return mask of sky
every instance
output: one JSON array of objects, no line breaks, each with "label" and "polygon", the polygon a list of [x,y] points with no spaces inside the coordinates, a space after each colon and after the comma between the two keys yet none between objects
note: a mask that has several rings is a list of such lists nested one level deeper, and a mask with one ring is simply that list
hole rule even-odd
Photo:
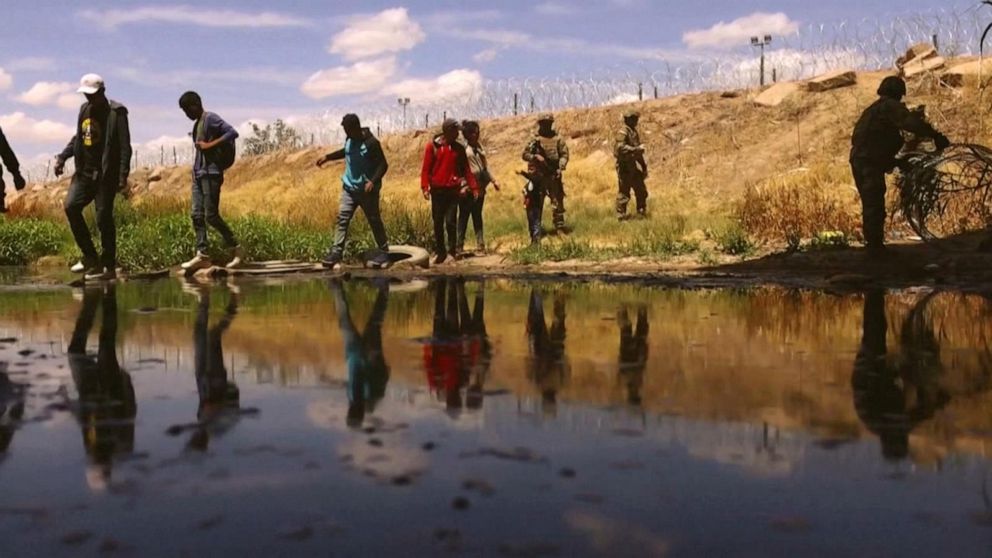
[{"label": "sky", "polygon": [[[3,0],[0,9],[4,23],[0,39],[0,125],[24,163],[40,165],[71,138],[82,96],[74,92],[83,73],[96,72],[106,79],[108,95],[129,107],[133,141],[138,148],[187,143],[190,123],[176,106],[180,93],[191,88],[202,95],[205,106],[245,132],[249,121],[267,122],[279,117],[294,122],[328,110],[375,105],[395,107],[396,97],[411,97],[411,106],[477,90],[488,80],[538,78],[607,72],[626,67],[649,67],[699,57],[748,52],[747,39],[751,34],[787,35],[806,25],[868,19],[886,20],[896,16],[978,4],[972,1],[876,0],[811,1],[807,0],[677,0],[611,0],[461,1],[431,0],[342,2],[334,0],[246,0],[187,3],[164,0],[124,1]],[[968,17],[992,20],[992,9],[974,8]]]}]

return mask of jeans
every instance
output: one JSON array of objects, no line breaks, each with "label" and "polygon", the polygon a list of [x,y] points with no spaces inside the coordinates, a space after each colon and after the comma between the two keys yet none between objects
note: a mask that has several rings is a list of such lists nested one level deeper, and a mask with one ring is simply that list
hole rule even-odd
[{"label": "jeans", "polygon": [[[87,263],[98,263],[108,270],[116,270],[116,229],[113,215],[114,203],[118,187],[118,177],[114,176],[101,179],[88,176],[81,172],[77,172],[72,179],[64,204],[64,208],[72,234]],[[95,204],[96,220],[100,235],[103,256],[98,255],[83,215],[83,209],[92,202]]]},{"label": "jeans", "polygon": [[880,164],[860,159],[851,159],[852,171],[862,204],[863,222],[863,234],[866,245],[870,248],[880,248],[884,243],[884,226],[886,217],[885,196],[886,188],[885,171]]},{"label": "jeans", "polygon": [[196,245],[198,252],[206,253],[208,246],[207,225],[211,226],[220,233],[227,247],[232,248],[238,246],[237,240],[229,227],[219,214],[219,208],[221,189],[224,179],[223,175],[204,175],[194,178],[192,189],[192,220],[196,236]]},{"label": "jeans", "polygon": [[350,223],[357,209],[361,208],[365,215],[378,248],[383,253],[388,252],[388,240],[381,216],[379,190],[368,193],[362,191],[352,192],[341,190],[339,210],[336,224],[335,237],[330,252],[330,257],[340,259],[343,254]]},{"label": "jeans", "polygon": [[[432,187],[430,192],[431,196],[433,227],[434,225],[435,250],[436,254],[443,254],[447,246],[448,253],[453,254],[457,252],[457,240],[456,231],[457,227],[456,218],[459,201],[459,193],[457,188],[440,188]],[[447,233],[447,244],[445,240],[445,233]]]},{"label": "jeans", "polygon": [[484,239],[483,224],[483,210],[485,198],[485,192],[483,189],[477,199],[469,194],[462,197],[459,201],[457,225],[458,223],[457,236],[457,251],[463,251],[468,224],[470,217],[472,221],[478,247],[483,249],[485,245]]}]

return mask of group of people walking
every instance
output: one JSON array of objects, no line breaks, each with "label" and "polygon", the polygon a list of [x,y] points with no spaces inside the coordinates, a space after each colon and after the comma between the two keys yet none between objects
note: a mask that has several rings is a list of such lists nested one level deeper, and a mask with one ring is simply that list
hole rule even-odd
[{"label": "group of people walking", "polygon": [[[116,230],[113,216],[115,196],[126,187],[132,156],[127,107],[107,97],[104,80],[94,73],[81,78],[78,91],[87,97],[78,114],[75,135],[56,157],[54,171],[60,177],[68,159],[74,159],[76,168],[63,207],[82,258],[71,269],[93,280],[107,280],[116,277]],[[425,144],[420,181],[422,196],[431,203],[436,265],[463,256],[469,221],[473,223],[478,252],[486,251],[483,212],[488,188],[501,189],[490,168],[478,121],[446,119],[442,123],[441,132]],[[878,89],[879,99],[865,110],[853,129],[850,162],[863,208],[863,232],[869,255],[884,253],[885,175],[897,166],[897,155],[903,145],[902,130],[933,139],[938,149],[946,148],[951,142],[901,101],[907,90],[901,77],[886,77]],[[207,227],[217,229],[231,255],[226,267],[239,267],[245,255],[234,233],[219,213],[224,171],[234,163],[237,131],[217,114],[207,111],[199,94],[189,90],[179,98],[179,108],[194,123],[191,134],[196,151],[191,174],[192,223],[196,237],[196,254],[180,266],[188,272],[214,265],[208,253]],[[368,220],[377,248],[366,262],[373,267],[386,267],[390,264],[388,236],[381,216],[380,195],[389,166],[380,142],[355,114],[346,114],[341,123],[345,136],[343,147],[316,160],[318,168],[332,161],[345,161],[334,241],[322,262],[329,269],[341,268],[350,222],[359,208]],[[543,236],[542,218],[545,198],[550,199],[553,228],[560,233],[568,231],[565,220],[565,174],[569,161],[569,145],[554,127],[554,116],[548,112],[537,117],[537,130],[521,153],[527,169],[517,172],[526,179],[523,198],[531,243],[538,244]],[[639,112],[627,111],[612,143],[618,182],[616,217],[622,221],[631,218],[627,211],[633,193],[637,217],[646,217],[648,167],[638,129]],[[0,130],[0,159],[11,173],[18,191],[26,186],[15,155]],[[93,203],[103,253],[98,253],[83,216],[83,209]],[[5,211],[3,181],[0,177],[0,211]]]}]

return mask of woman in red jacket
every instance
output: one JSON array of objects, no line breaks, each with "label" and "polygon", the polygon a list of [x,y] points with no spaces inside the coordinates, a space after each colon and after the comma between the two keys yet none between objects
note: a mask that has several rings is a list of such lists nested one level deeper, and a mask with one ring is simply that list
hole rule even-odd
[{"label": "woman in red jacket", "polygon": [[[465,146],[457,141],[461,125],[455,120],[450,118],[443,121],[441,134],[437,136],[426,146],[421,175],[421,186],[424,198],[431,201],[436,253],[434,264],[441,264],[446,260],[448,255],[455,256],[457,247],[456,218],[459,198],[466,195],[479,196],[479,188],[474,175],[471,171],[466,152]],[[444,240],[447,232],[447,244]]]}]

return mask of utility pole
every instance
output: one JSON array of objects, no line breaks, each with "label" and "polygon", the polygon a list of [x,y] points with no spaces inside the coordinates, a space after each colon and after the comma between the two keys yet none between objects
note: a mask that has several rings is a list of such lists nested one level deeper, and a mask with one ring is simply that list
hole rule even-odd
[{"label": "utility pole", "polygon": [[765,85],[765,47],[771,44],[772,40],[772,36],[767,34],[760,38],[756,36],[751,37],[750,42],[751,46],[760,48],[760,77],[759,82],[762,87]]},{"label": "utility pole", "polygon": [[397,99],[398,103],[402,108],[403,117],[402,124],[403,129],[405,130],[407,125],[406,122],[407,111],[407,107],[410,102],[410,98],[406,97],[402,97]]}]

